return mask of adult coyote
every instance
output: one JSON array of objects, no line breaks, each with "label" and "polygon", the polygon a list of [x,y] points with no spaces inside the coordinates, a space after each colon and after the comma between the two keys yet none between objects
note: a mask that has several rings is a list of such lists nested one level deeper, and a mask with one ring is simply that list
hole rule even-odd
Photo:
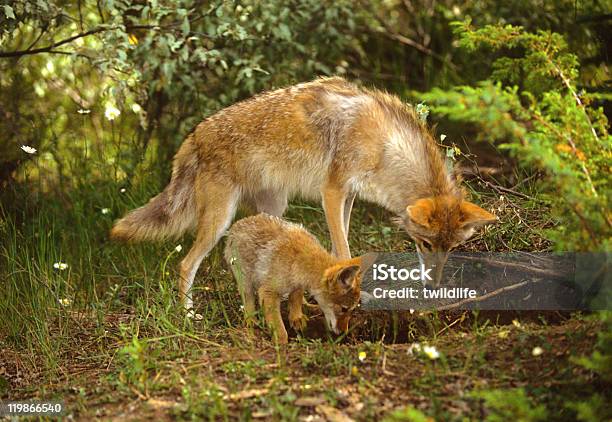
[{"label": "adult coyote", "polygon": [[181,263],[179,289],[186,308],[192,308],[191,288],[198,266],[230,225],[238,204],[242,201],[254,204],[258,211],[281,217],[286,209],[288,198],[298,196],[322,201],[335,255],[343,259],[351,258],[347,238],[351,210],[355,196],[381,205],[399,216],[408,234],[414,239],[420,259],[429,268],[433,268],[433,285],[438,285],[449,250],[469,238],[477,227],[496,220],[492,214],[465,200],[454,178],[447,169],[441,154],[430,132],[411,107],[394,96],[375,90],[361,88],[341,78],[326,78],[264,93],[228,107],[201,122],[187,137],[174,158],[172,178],[168,186],[144,206],[132,211],[116,223],[111,233],[113,238],[132,240],[156,239],[180,235],[190,228],[198,232],[193,246]]}]

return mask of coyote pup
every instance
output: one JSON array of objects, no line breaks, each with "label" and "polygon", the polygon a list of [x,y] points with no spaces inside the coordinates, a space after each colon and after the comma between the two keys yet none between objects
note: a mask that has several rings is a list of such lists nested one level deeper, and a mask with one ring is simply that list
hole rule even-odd
[{"label": "coyote pup", "polygon": [[315,237],[299,225],[293,224],[265,213],[239,220],[229,229],[225,250],[225,257],[238,283],[243,300],[247,324],[251,323],[255,310],[255,297],[257,293],[266,322],[272,330],[275,340],[282,344],[287,343],[287,333],[281,317],[280,304],[282,299],[288,296],[289,322],[294,329],[301,330],[305,327],[306,319],[302,312],[302,304],[305,291],[312,295],[323,312],[329,329],[335,333],[348,330],[348,323],[352,311],[360,302],[361,258],[342,260],[334,257],[323,248]]},{"label": "coyote pup", "polygon": [[399,216],[408,234],[414,239],[422,264],[433,269],[433,286],[439,284],[449,250],[468,239],[478,227],[494,221],[496,217],[464,199],[455,179],[446,167],[442,156],[431,133],[412,108],[396,97],[379,91],[361,88],[340,77],[321,79],[261,94],[226,108],[204,120],[187,137],[174,158],[172,178],[168,186],[144,206],[132,211],[116,223],[111,233],[112,238],[128,240],[160,239],[183,234],[186,230],[195,229],[197,233],[193,246],[181,263],[179,290],[187,310],[193,307],[191,288],[198,267],[229,226],[240,201],[254,204],[259,211],[282,217],[290,197],[298,196],[321,200],[329,229],[333,254],[344,259],[351,258],[347,239],[351,211],[355,195],[382,206]]}]

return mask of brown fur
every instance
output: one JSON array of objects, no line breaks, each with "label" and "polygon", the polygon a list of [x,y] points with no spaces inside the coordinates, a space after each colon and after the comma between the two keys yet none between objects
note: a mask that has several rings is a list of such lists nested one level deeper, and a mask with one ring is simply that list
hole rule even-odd
[{"label": "brown fur", "polygon": [[[423,198],[456,198],[440,202],[433,216],[446,215],[443,207],[464,201],[454,178],[449,172],[429,130],[418,118],[413,108],[396,97],[380,91],[361,88],[340,78],[321,79],[261,94],[226,108],[203,121],[187,139],[175,157],[172,180],[166,189],[149,203],[118,221],[110,234],[114,237],[129,240],[152,239],[179,235],[189,228],[196,229],[196,241],[181,264],[180,292],[187,308],[192,306],[190,290],[197,268],[228,227],[240,202],[254,203],[258,211],[280,216],[284,213],[288,200],[295,196],[322,200],[334,254],[343,258],[351,258],[347,239],[352,206],[355,196],[381,205],[408,221],[407,208]],[[455,226],[439,224],[437,232],[429,231],[430,236],[443,239],[456,237]],[[405,227],[414,239],[418,233],[410,232],[416,225],[407,223]]]},{"label": "brown fur", "polygon": [[233,272],[238,283],[243,299],[247,323],[250,323],[255,311],[255,294],[259,297],[266,321],[271,328],[276,339],[281,343],[287,343],[287,335],[280,313],[280,303],[283,297],[289,296],[289,320],[292,327],[298,330],[304,328],[305,318],[302,312],[303,293],[307,292],[313,296],[323,311],[332,330],[347,330],[351,311],[359,304],[361,275],[359,258],[340,260],[325,251],[316,238],[302,227],[264,213],[237,221],[229,230],[225,251],[225,257]]}]

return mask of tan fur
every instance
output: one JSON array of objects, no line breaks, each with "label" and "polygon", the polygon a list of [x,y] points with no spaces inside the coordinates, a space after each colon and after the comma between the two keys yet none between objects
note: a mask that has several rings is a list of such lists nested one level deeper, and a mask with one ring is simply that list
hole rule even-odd
[{"label": "tan fur", "polygon": [[452,195],[442,195],[419,199],[406,208],[405,228],[415,241],[420,260],[428,268],[433,268],[433,287],[438,287],[441,280],[442,272],[450,251],[471,237],[475,229],[481,226],[495,221],[496,217],[479,207],[464,200],[460,197]]},{"label": "tan fur", "polygon": [[229,230],[225,251],[225,257],[239,284],[240,291],[243,298],[247,323],[250,323],[255,311],[255,295],[259,297],[266,321],[271,328],[277,341],[287,343],[287,334],[280,313],[280,301],[287,296],[289,300],[289,319],[291,326],[297,330],[303,329],[305,325],[305,318],[302,311],[303,292],[311,294],[324,312],[331,331],[347,330],[351,311],[359,304],[361,272],[359,266],[361,262],[359,258],[340,260],[325,251],[316,238],[300,226],[266,214],[260,214],[237,221]]},{"label": "tan fur", "polygon": [[[288,200],[295,196],[322,200],[335,256],[347,259],[350,255],[347,239],[351,210],[355,196],[379,204],[408,221],[407,207],[424,198],[453,197],[449,204],[462,203],[462,193],[446,166],[433,138],[425,124],[420,121],[412,107],[384,92],[361,88],[341,78],[326,78],[264,93],[226,108],[206,119],[190,134],[175,158],[172,180],[166,189],[149,203],[119,220],[111,233],[113,237],[131,240],[160,238],[180,234],[193,226],[198,234],[194,245],[181,264],[181,295],[188,309],[192,304],[190,290],[197,268],[230,224],[238,202],[254,203],[258,211],[280,216],[284,213]],[[454,227],[439,224],[439,232],[428,232],[429,236],[445,238],[454,237]],[[413,224],[405,224],[411,237]]]}]

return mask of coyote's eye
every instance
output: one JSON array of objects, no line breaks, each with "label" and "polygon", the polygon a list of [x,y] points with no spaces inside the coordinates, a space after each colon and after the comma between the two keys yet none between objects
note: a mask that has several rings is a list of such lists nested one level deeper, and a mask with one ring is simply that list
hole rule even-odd
[{"label": "coyote's eye", "polygon": [[432,248],[432,244],[427,241],[423,240],[421,244],[421,246],[427,250],[431,250]]}]

